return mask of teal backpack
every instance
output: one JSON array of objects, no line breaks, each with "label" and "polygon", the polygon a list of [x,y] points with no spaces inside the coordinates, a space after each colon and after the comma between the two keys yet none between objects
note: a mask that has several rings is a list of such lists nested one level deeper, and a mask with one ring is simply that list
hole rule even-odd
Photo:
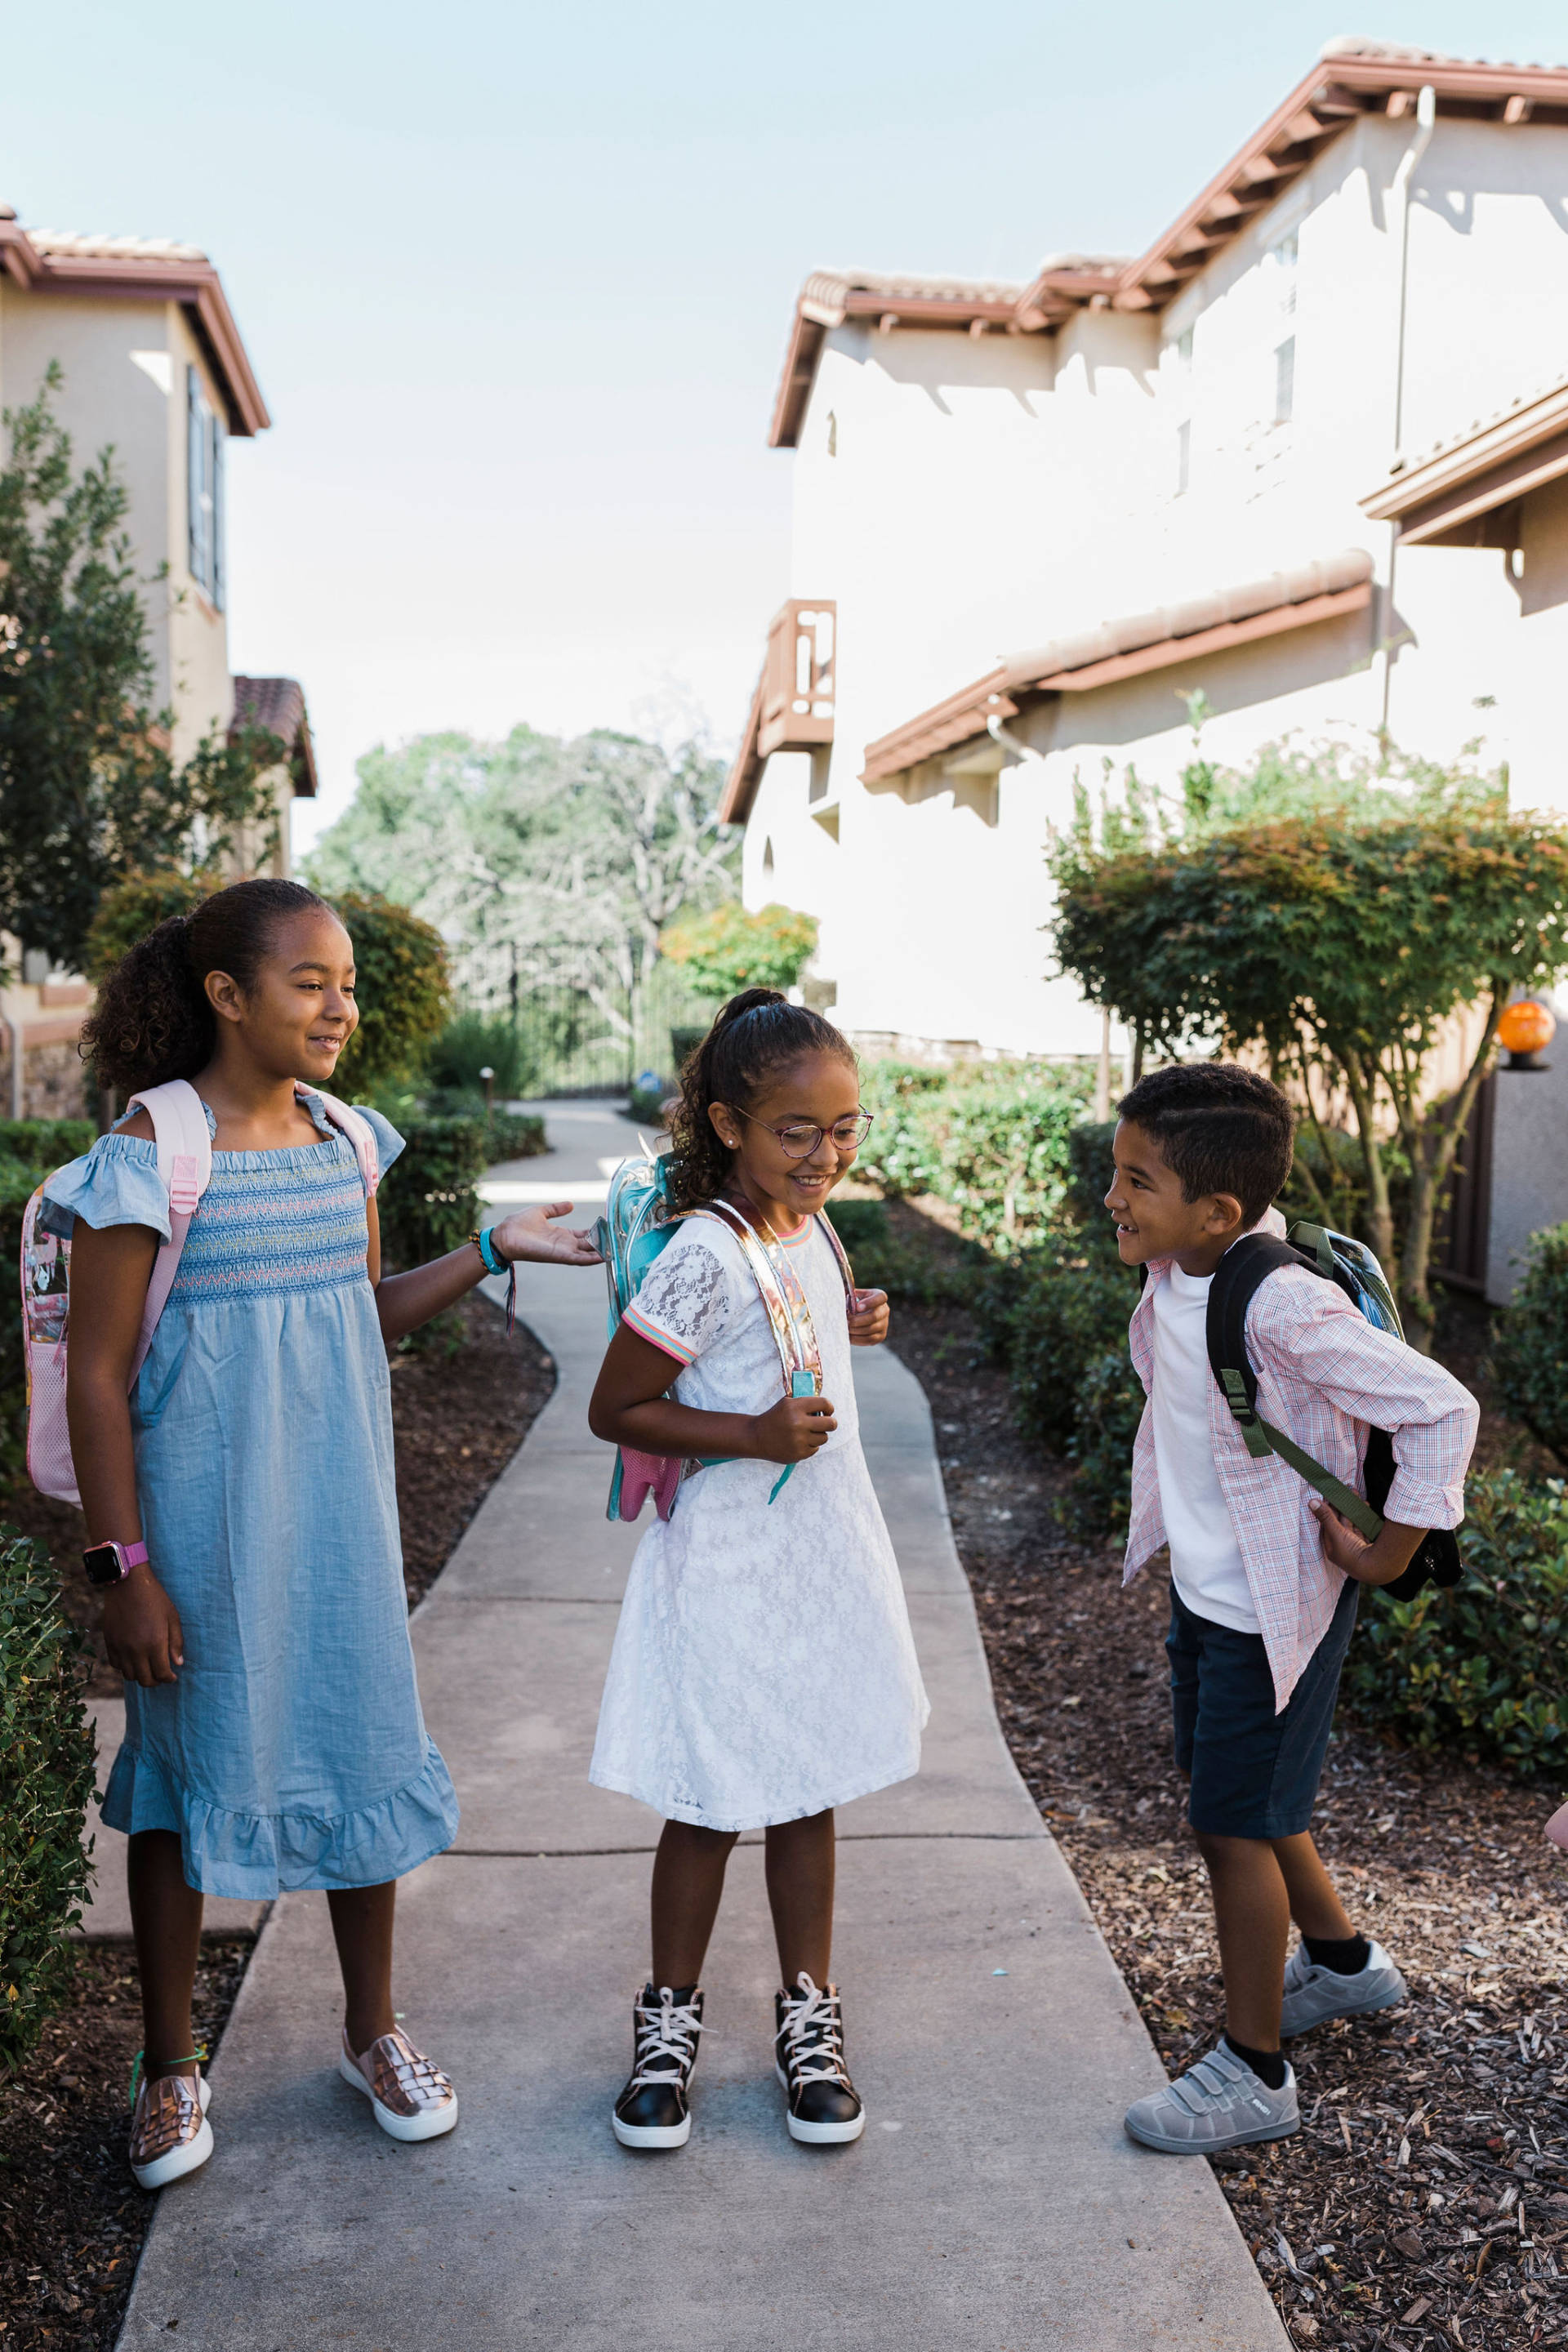
[{"label": "teal backpack", "polygon": [[[687,1217],[703,1217],[724,1225],[738,1242],[767,1311],[780,1359],[786,1395],[807,1396],[822,1392],[821,1362],[809,1307],[792,1269],[768,1247],[773,1238],[722,1199],[683,1213],[673,1208],[669,1190],[671,1164],[668,1155],[654,1155],[644,1143],[642,1158],[625,1160],[610,1178],[605,1211],[594,1230],[605,1267],[608,1296],[608,1332],[612,1338],[658,1256]],[[682,1481],[700,1469],[717,1467],[726,1457],[690,1461],[617,1447],[606,1513],[610,1520],[635,1520],[651,1493],[660,1519],[670,1518]],[[819,1212],[816,1220],[834,1249],[847,1298],[855,1289],[850,1264],[828,1219]],[[797,1465],[786,1465],[767,1498],[774,1501]]]}]

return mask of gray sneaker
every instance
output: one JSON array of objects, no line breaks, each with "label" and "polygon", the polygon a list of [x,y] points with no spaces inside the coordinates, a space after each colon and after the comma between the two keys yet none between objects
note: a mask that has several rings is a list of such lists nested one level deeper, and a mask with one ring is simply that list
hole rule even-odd
[{"label": "gray sneaker", "polygon": [[1405,1980],[1384,1949],[1373,1940],[1366,1964],[1357,1974],[1340,1973],[1312,1963],[1304,1943],[1300,1944],[1287,1963],[1284,1977],[1280,2032],[1283,2039],[1298,2036],[1333,2018],[1368,2015],[1400,2003],[1409,1996]]},{"label": "gray sneaker", "polygon": [[1130,2137],[1162,2152],[1208,2155],[1240,2146],[1282,2138],[1297,2132],[1300,2126],[1295,2074],[1287,2063],[1283,2087],[1272,2091],[1224,2042],[1164,2090],[1133,2103],[1123,2119]]}]

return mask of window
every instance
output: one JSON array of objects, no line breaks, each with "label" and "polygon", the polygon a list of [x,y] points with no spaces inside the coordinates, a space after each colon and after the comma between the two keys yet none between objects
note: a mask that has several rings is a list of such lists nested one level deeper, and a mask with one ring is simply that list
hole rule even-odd
[{"label": "window", "polygon": [[1185,420],[1177,427],[1177,462],[1176,496],[1185,495],[1189,486],[1190,471],[1191,420]]},{"label": "window", "polygon": [[1281,315],[1287,317],[1293,316],[1296,305],[1296,276],[1299,252],[1298,233],[1291,231],[1268,250],[1268,259],[1274,277],[1275,289]]},{"label": "window", "polygon": [[1282,424],[1289,421],[1293,412],[1295,339],[1292,335],[1280,343],[1275,350],[1274,423]]},{"label": "window", "polygon": [[225,585],[223,554],[224,519],[222,496],[224,434],[222,424],[206,402],[196,368],[187,368],[187,444],[188,570],[213,606],[223,609]]}]

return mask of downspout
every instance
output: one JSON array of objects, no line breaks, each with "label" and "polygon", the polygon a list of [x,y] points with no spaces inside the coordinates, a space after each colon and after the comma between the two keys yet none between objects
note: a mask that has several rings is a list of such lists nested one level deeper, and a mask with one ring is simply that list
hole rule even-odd
[{"label": "downspout", "polygon": [[9,1036],[11,1055],[10,1077],[10,1117],[13,1121],[21,1121],[25,1116],[25,1031],[23,1023],[6,1005],[3,1015]]},{"label": "downspout", "polygon": [[[1406,334],[1409,275],[1410,227],[1410,190],[1415,170],[1429,144],[1436,122],[1436,96],[1433,85],[1424,85],[1419,91],[1416,110],[1416,131],[1396,169],[1394,184],[1400,203],[1401,241],[1397,325],[1393,473],[1399,470],[1405,463],[1404,440]],[[1390,719],[1395,575],[1400,528],[1397,520],[1392,522],[1384,613],[1384,667],[1380,736],[1386,744]]]}]

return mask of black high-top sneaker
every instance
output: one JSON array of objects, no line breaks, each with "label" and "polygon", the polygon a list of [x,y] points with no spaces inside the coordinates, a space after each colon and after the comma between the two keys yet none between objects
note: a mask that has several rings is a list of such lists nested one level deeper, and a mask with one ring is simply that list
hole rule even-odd
[{"label": "black high-top sneaker", "polygon": [[612,2119],[615,2135],[623,2146],[637,2148],[673,2148],[685,2145],[691,2129],[688,2088],[702,2026],[703,1994],[700,1987],[656,1990],[649,1981],[634,2005],[634,2072],[615,2106]]},{"label": "black high-top sneaker", "polygon": [[787,2126],[792,2138],[806,2144],[836,2144],[857,2140],[864,2129],[864,2109],[845,2064],[840,2000],[837,1986],[817,1987],[803,1970],[795,1990],[781,1990],[775,1997],[775,2063],[778,2078],[788,2093]]}]

